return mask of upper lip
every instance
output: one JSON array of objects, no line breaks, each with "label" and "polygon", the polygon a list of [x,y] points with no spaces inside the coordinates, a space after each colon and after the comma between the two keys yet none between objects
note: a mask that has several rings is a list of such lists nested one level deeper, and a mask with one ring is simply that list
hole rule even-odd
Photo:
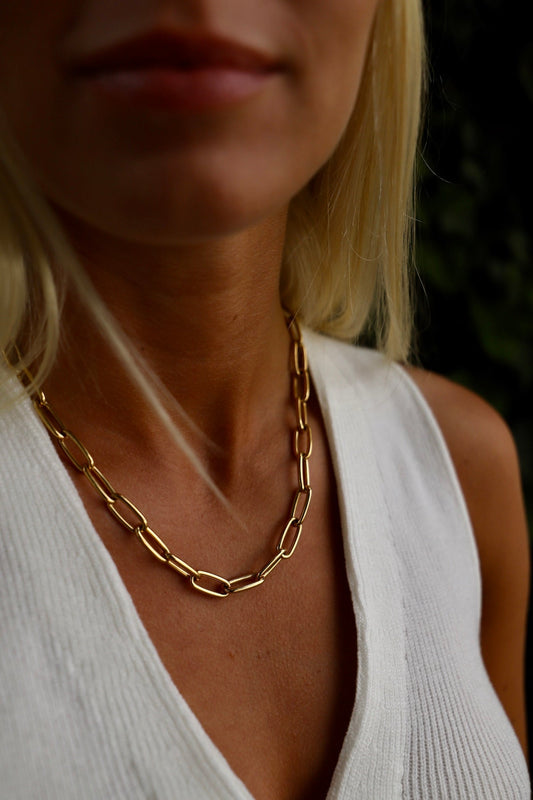
[{"label": "upper lip", "polygon": [[89,74],[120,70],[133,70],[146,68],[195,69],[219,67],[245,71],[270,71],[279,66],[274,56],[262,52],[242,43],[207,35],[186,34],[162,31],[154,31],[83,53],[72,55],[68,60],[70,66],[76,73]]}]

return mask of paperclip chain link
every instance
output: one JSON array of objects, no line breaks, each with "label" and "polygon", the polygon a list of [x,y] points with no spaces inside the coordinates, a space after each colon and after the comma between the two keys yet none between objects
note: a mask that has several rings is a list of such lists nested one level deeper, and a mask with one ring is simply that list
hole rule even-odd
[{"label": "paperclip chain link", "polygon": [[[295,403],[297,424],[293,434],[293,450],[297,463],[298,486],[292,498],[290,514],[277,543],[274,555],[259,570],[229,579],[208,571],[194,568],[174,553],[150,526],[145,516],[129,498],[115,490],[111,482],[96,465],[92,454],[70,429],[65,426],[48,401],[43,391],[37,390],[31,393],[31,398],[39,419],[64,453],[71,465],[85,476],[95,492],[100,496],[109,512],[120,525],[135,536],[157,560],[188,580],[194,589],[208,596],[225,597],[260,586],[281,562],[292,557],[300,540],[303,524],[308,512],[312,494],[309,478],[309,462],[313,445],[311,429],[308,422],[307,406],[310,394],[310,380],[307,357],[298,322],[294,317],[288,315],[287,320],[291,341],[292,394]],[[26,385],[33,383],[33,376],[25,367],[19,374],[19,379]]]}]

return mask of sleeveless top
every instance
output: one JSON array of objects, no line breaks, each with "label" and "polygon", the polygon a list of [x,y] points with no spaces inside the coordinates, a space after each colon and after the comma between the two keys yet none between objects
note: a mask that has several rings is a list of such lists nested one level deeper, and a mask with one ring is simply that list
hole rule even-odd
[{"label": "sleeveless top", "polygon": [[[479,563],[467,511],[444,440],[424,399],[404,371],[377,354],[305,331],[311,371],[323,414],[337,478],[347,573],[356,618],[358,655],[356,701],[327,800],[456,800],[525,800],[530,796],[528,775],[522,750],[484,669],[479,643],[481,597]],[[167,674],[111,558],[94,529],[66,470],[27,400],[0,413],[0,797],[12,800],[252,800],[250,794],[209,738]]]}]

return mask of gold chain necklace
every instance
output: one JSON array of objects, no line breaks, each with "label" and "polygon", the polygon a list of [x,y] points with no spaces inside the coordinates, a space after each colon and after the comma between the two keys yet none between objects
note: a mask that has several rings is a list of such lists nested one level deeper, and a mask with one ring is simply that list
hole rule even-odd
[{"label": "gold chain necklace", "polygon": [[[96,465],[93,457],[84,444],[64,425],[48,402],[43,391],[37,390],[30,394],[34,406],[41,421],[67,457],[74,468],[83,474],[104,502],[109,512],[125,529],[134,534],[137,538],[158,561],[189,580],[194,589],[209,596],[223,597],[259,586],[282,561],[292,557],[300,540],[303,524],[309,508],[312,492],[309,482],[309,461],[312,450],[312,434],[308,421],[307,406],[310,394],[310,382],[306,352],[297,320],[291,316],[288,320],[288,327],[291,337],[291,358],[292,394],[296,407],[297,425],[293,432],[293,449],[298,468],[298,487],[293,496],[288,520],[277,543],[275,555],[258,571],[229,579],[208,571],[194,568],[174,553],[149,525],[147,519],[129,498],[114,489],[111,483]],[[23,369],[19,374],[19,378],[26,386],[34,380],[28,369]]]}]

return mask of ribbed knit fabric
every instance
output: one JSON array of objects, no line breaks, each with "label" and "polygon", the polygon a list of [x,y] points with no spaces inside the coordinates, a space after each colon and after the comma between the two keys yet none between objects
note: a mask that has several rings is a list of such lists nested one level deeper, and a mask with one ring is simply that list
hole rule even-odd
[{"label": "ribbed knit fabric", "polygon": [[[445,800],[526,800],[530,795],[527,771],[521,749],[484,669],[479,649],[480,577],[475,545],[465,506],[443,439],[423,398],[404,372],[375,354],[305,332],[311,369],[324,417],[336,472],[344,535],[347,574],[352,593],[358,633],[358,671],[355,707],[327,800],[416,800],[426,798]],[[204,731],[166,672],[109,554],[96,533],[66,471],[27,401],[0,415],[0,799],[13,800],[251,800],[251,796]]]}]

